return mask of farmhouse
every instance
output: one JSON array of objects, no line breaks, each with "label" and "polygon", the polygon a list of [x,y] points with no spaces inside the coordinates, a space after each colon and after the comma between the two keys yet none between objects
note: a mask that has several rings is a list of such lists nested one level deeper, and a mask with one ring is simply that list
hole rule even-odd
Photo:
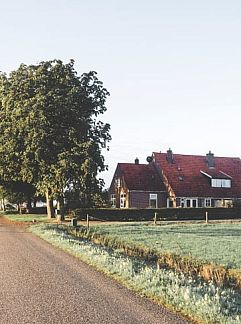
[{"label": "farmhouse", "polygon": [[137,158],[134,163],[118,163],[111,185],[109,190],[111,205],[112,207],[123,208],[157,208],[166,204],[166,189],[164,184],[159,175],[158,171],[155,166],[156,165],[151,163],[147,164],[139,164],[139,160]]},{"label": "farmhouse", "polygon": [[204,207],[228,207],[232,206],[234,201],[241,200],[241,162],[240,158],[223,157],[217,157],[210,152],[204,156],[176,154],[174,154],[170,148],[166,153],[156,152],[147,158],[148,164],[140,164],[137,158],[134,163],[118,163],[109,191],[110,199],[112,207],[127,208],[146,208],[179,207],[193,208]]}]

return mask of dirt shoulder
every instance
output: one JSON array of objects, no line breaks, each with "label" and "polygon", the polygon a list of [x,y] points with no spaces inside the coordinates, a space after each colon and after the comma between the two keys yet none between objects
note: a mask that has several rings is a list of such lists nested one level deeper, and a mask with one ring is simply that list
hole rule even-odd
[{"label": "dirt shoulder", "polygon": [[22,228],[26,228],[31,224],[33,223],[29,222],[23,222],[11,220],[4,215],[1,215],[0,218],[0,224],[4,225],[15,226],[21,226]]}]

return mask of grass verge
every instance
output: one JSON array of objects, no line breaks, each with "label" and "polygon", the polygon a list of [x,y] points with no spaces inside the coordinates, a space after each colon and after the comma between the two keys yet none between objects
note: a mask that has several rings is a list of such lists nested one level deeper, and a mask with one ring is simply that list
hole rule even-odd
[{"label": "grass verge", "polygon": [[47,215],[41,214],[40,215],[36,214],[4,214],[4,217],[9,220],[15,222],[22,222],[26,223],[31,222],[48,222],[49,220],[47,217]]},{"label": "grass verge", "polygon": [[152,298],[158,302],[178,311],[202,323],[241,323],[241,296],[234,289],[217,286],[213,281],[206,282],[200,277],[195,277],[169,269],[158,269],[150,262],[146,263],[144,260],[136,257],[130,257],[106,246],[97,245],[85,239],[81,239],[69,234],[64,226],[49,224],[40,224],[31,226],[30,230],[37,235],[54,245],[68,252],[116,279],[129,288],[139,292],[141,294]]},{"label": "grass verge", "polygon": [[[197,256],[200,244],[198,236],[195,237],[195,232],[201,233],[200,229],[204,230],[203,225],[172,225],[164,227],[148,226],[141,224],[121,225],[101,225],[93,226],[87,231],[85,227],[81,227],[77,230],[67,226],[66,230],[71,234],[89,240],[94,243],[109,247],[131,256],[139,257],[147,261],[156,261],[158,268],[168,268],[194,276],[200,276],[207,282],[211,281],[220,286],[229,286],[241,291],[241,272],[240,268],[235,269],[234,266],[240,263],[240,255],[237,250],[237,244],[240,240],[237,236],[234,244],[235,262],[231,263],[227,263],[227,257],[224,255],[224,262],[221,258],[222,248],[223,242],[220,242],[219,250],[216,243],[208,240],[209,246],[209,256],[207,252],[205,259],[201,254]],[[180,248],[179,254],[175,248],[177,238],[172,234],[179,231],[180,233],[184,232],[184,237],[179,235],[179,245],[183,244],[183,240],[187,242],[193,245],[191,251],[195,253],[188,253]],[[205,226],[206,234],[212,236],[215,231],[220,232],[220,225],[222,229],[223,225],[218,224],[210,227]],[[230,231],[232,226],[233,231],[237,233],[241,228],[236,228],[235,224],[228,225]],[[230,253],[230,260],[234,258]],[[221,264],[217,263],[217,258]],[[192,235],[186,235],[192,232]],[[235,237],[231,238],[235,241]],[[218,254],[218,259],[215,254]]]}]

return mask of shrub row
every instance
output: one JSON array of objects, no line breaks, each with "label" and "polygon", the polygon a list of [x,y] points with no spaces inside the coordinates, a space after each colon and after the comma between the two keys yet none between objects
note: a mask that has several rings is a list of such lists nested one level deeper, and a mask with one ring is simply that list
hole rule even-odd
[{"label": "shrub row", "polygon": [[16,210],[7,210],[1,213],[4,213],[2,214],[9,215],[14,214],[18,214],[20,213]]},{"label": "shrub row", "polygon": [[[30,213],[33,214],[47,214],[47,208],[45,207],[33,207],[32,209],[31,207]],[[3,212],[3,213],[7,215],[14,214],[19,214],[19,211],[17,210],[7,210]],[[21,211],[22,214],[27,214],[27,209],[25,208],[24,207]]]},{"label": "shrub row", "polygon": [[206,212],[208,212],[208,219],[211,220],[237,219],[241,218],[241,210],[234,208],[172,208],[150,209],[110,209],[77,209],[72,212],[72,216],[77,218],[79,220],[85,220],[88,213],[90,219],[108,221],[153,221],[156,212],[157,221],[164,220],[168,221],[172,221],[197,220],[205,220]]}]

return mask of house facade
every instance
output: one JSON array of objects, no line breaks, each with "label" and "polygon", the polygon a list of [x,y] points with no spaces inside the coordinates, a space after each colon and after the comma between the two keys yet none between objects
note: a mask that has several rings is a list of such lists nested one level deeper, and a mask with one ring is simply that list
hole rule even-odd
[{"label": "house facade", "polygon": [[148,164],[139,164],[138,158],[134,163],[122,163],[118,164],[109,190],[111,203],[113,207],[128,208],[142,208],[181,207],[185,208],[212,207],[231,207],[235,201],[241,200],[241,162],[240,158],[225,157],[217,157],[210,152],[204,156],[175,154],[169,149],[166,153],[156,152],[147,158]]},{"label": "house facade", "polygon": [[137,158],[134,163],[118,163],[116,170],[113,177],[109,191],[110,203],[113,208],[158,208],[162,207],[165,203],[167,198],[166,195],[166,190],[164,185],[160,178],[156,169],[154,165],[150,164],[139,164],[139,160]]}]

